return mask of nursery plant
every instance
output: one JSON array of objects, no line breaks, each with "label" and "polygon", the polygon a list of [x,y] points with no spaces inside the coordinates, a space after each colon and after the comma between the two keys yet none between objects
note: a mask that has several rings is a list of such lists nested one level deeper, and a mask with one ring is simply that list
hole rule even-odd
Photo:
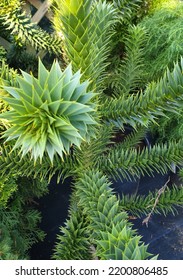
[{"label": "nursery plant", "polygon": [[[167,69],[159,79],[144,86],[142,82],[143,78],[143,43],[146,35],[143,28],[129,24],[124,41],[123,56],[115,71],[111,72],[110,63],[114,46],[112,41],[116,36],[116,26],[119,22],[117,1],[65,0],[51,1],[54,14],[53,23],[57,40],[61,45],[55,61],[47,68],[39,58],[38,69],[34,74],[23,71],[17,72],[12,70],[4,59],[1,65],[1,101],[4,109],[0,116],[2,126],[1,133],[0,160],[2,189],[6,196],[2,201],[2,213],[21,211],[22,205],[17,197],[26,197],[30,192],[30,198],[38,197],[46,192],[46,186],[53,176],[57,174],[58,182],[70,176],[72,177],[70,204],[68,217],[57,238],[52,258],[57,259],[98,259],[102,260],[113,259],[157,259],[148,250],[148,246],[142,242],[130,219],[130,215],[142,217],[152,211],[164,214],[171,212],[176,213],[177,209],[183,202],[182,187],[175,186],[171,188],[167,186],[157,201],[157,191],[149,193],[145,198],[138,195],[117,197],[111,182],[115,180],[135,180],[146,174],[152,177],[155,171],[164,174],[170,169],[173,163],[181,168],[183,157],[183,139],[170,140],[147,147],[141,144],[151,126],[157,125],[160,117],[166,118],[168,113],[180,114],[183,100],[183,58],[176,63],[171,71]],[[8,217],[2,224],[0,244],[2,252],[0,256],[3,259],[15,258],[8,222],[12,220]],[[29,242],[23,253],[17,253],[16,258],[27,257]],[[133,131],[125,137],[125,129],[128,125]],[[122,140],[116,142],[116,136],[124,134]],[[35,182],[34,187],[26,188],[27,183]],[[14,178],[13,188],[10,183],[9,178]],[[22,1],[16,1],[20,10]],[[17,224],[17,230],[21,229],[22,225]],[[39,219],[37,211],[33,216]],[[2,25],[8,26],[7,19]],[[124,5],[127,9],[126,1],[122,1]],[[28,211],[25,204],[23,210]],[[34,230],[29,227],[31,234]],[[5,245],[9,244],[8,250]]]}]

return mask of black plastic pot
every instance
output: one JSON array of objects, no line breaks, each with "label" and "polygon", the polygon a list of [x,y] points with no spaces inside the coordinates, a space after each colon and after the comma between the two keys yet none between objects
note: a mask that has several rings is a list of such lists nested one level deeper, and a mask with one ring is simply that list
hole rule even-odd
[{"label": "black plastic pot", "polygon": [[134,227],[138,230],[138,234],[142,235],[142,240],[147,244],[149,244],[148,251],[155,255],[159,254],[158,259],[167,260],[183,260],[183,208],[178,208],[179,214],[175,216],[171,214],[165,217],[161,215],[153,215],[150,220],[147,227],[146,225],[142,225],[142,220],[140,219],[134,221]]}]

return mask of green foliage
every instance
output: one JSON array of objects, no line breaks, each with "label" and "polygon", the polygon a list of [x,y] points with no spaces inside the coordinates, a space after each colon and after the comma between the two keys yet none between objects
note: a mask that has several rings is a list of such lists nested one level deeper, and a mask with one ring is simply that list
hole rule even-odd
[{"label": "green foliage", "polygon": [[0,46],[0,62],[1,62],[6,59],[6,49],[5,51],[4,47]]},{"label": "green foliage", "polygon": [[1,178],[0,181],[0,208],[2,207],[6,207],[8,201],[11,197],[14,192],[17,191],[17,185],[15,179],[11,177],[10,178],[6,177],[7,178]]},{"label": "green foliage", "polygon": [[[17,252],[12,249],[14,244],[13,245],[13,240],[11,238],[10,234],[9,229],[7,229],[0,221],[0,260],[17,260],[19,256],[18,256]],[[24,258],[25,257],[21,258],[24,259]]]},{"label": "green foliage", "polygon": [[15,209],[11,212],[6,209],[6,211],[0,209],[0,217],[1,221],[0,226],[0,260],[24,259],[28,259],[28,251],[34,243],[39,240],[43,240],[44,236],[43,232],[37,227],[39,223],[41,218],[40,213],[36,210],[29,210],[25,212],[21,210]]},{"label": "green foliage", "polygon": [[129,148],[123,149],[123,144],[113,148],[104,156],[101,156],[98,161],[98,168],[115,179],[121,179],[125,178],[130,180],[144,174],[153,175],[154,171],[164,174],[171,169],[172,162],[180,166],[183,156],[183,144],[181,139],[179,142],[171,141],[167,143],[163,144],[157,144],[150,148],[145,148],[140,151],[134,148]]},{"label": "green foliage", "polygon": [[[8,129],[9,128],[9,124],[8,121],[4,120],[0,120],[0,133]],[[1,98],[0,100],[0,111],[1,113],[6,112],[9,108],[8,104],[6,104]]]},{"label": "green foliage", "polygon": [[[83,259],[83,254],[86,260],[87,259],[91,258],[91,248],[89,248],[88,244],[93,244],[93,258],[106,259],[146,259],[152,257],[147,251],[147,247],[141,242],[140,237],[136,235],[136,231],[132,229],[132,225],[128,222],[126,213],[122,211],[122,209],[116,196],[112,192],[110,185],[106,177],[96,170],[91,170],[82,174],[74,187],[74,196],[76,199],[77,204],[73,204],[72,211],[70,211],[70,218],[66,223],[66,228],[61,228],[62,235],[58,235],[58,240],[53,257],[56,259]],[[66,253],[65,248],[71,248]],[[86,250],[88,247],[88,255]]]},{"label": "green foliage", "polygon": [[169,140],[174,140],[178,141],[182,139],[183,137],[183,114],[182,109],[179,114],[171,113],[171,112],[166,115],[168,117],[164,118],[163,117],[159,119],[159,125],[157,126],[153,126],[151,129],[153,135],[156,135],[156,142],[165,142]]},{"label": "green foliage", "polygon": [[143,144],[144,146],[144,142],[146,135],[146,129],[142,126],[143,127],[139,126],[137,130],[132,130],[128,135],[126,131],[124,131],[123,135],[122,132],[120,131],[117,132],[124,137],[123,138],[122,142],[116,143],[115,144],[116,149],[119,145],[123,150],[131,148],[141,148],[139,147]]},{"label": "green foliage", "polygon": [[127,220],[127,214],[122,211],[116,196],[112,194],[112,190],[109,188],[110,184],[105,176],[101,173],[95,170],[91,170],[81,175],[75,186],[75,190],[79,200],[78,205],[83,208],[83,212],[88,218],[90,223],[88,227],[91,233],[90,238],[94,245],[96,250],[95,255],[101,259],[148,259],[151,255],[147,251],[147,247],[140,241],[140,237],[136,235],[136,231],[132,229],[132,225]]},{"label": "green foliage", "polygon": [[171,73],[168,69],[163,78],[158,81],[149,84],[144,92],[127,96],[127,97],[123,95],[118,98],[113,97],[109,98],[101,105],[100,109],[104,118],[109,120],[122,128],[125,123],[135,128],[137,124],[141,125],[146,126],[151,122],[156,123],[156,119],[161,116],[165,116],[166,111],[176,114],[181,111],[182,102],[183,84],[183,77],[182,73],[183,65],[183,60],[181,57],[181,62],[174,65],[174,69]]},{"label": "green foliage", "polygon": [[[37,73],[37,68],[38,62],[37,51],[35,51],[32,47],[27,47],[14,44],[11,44],[11,46],[7,54],[7,61],[9,64],[9,66],[19,71],[19,69],[26,71],[29,73],[32,72]],[[32,51],[28,49],[32,48]],[[41,50],[38,54],[40,53],[41,56]]]},{"label": "green foliage", "polygon": [[167,67],[168,66],[171,70],[173,67],[173,63],[179,59],[183,55],[182,46],[182,39],[183,41],[182,32],[182,23],[183,3],[179,1],[173,1],[174,5],[170,5],[172,1],[165,1],[165,2],[160,9],[155,10],[153,14],[145,18],[139,25],[146,29],[147,35],[147,40],[144,46],[144,61],[146,72],[146,81],[156,80],[163,74]]},{"label": "green foliage", "polygon": [[61,53],[61,41],[57,38],[38,27],[36,24],[31,22],[31,17],[24,12],[26,11],[22,11],[22,6],[23,2],[14,0],[12,1],[1,1],[0,6],[0,15],[1,23],[6,30],[11,33],[11,35],[16,44],[21,46],[30,44],[32,46],[37,50],[42,49],[48,50],[49,52],[57,54]]},{"label": "green foliage", "polygon": [[34,199],[43,195],[47,192],[47,183],[45,180],[41,182],[38,180],[25,177],[18,177],[16,174],[16,180],[12,178],[4,180],[5,182],[4,187],[9,188],[9,193],[8,190],[3,192],[3,197],[12,195],[6,201],[6,205],[0,205],[0,259],[29,259],[28,251],[34,243],[38,242],[38,240],[43,240],[45,235],[41,229],[40,231],[39,224],[41,220],[41,216],[39,212],[33,208]]},{"label": "green foliage", "polygon": [[[1,97],[6,95],[6,91],[1,86],[8,85],[12,86],[16,84],[15,78],[17,74],[17,72],[10,68],[6,62],[6,59],[3,55],[2,60],[0,60],[0,113],[7,112],[5,111],[9,110],[9,105],[5,102],[3,101]],[[9,125],[7,121],[5,120],[0,119],[0,132],[5,130],[8,129]]]},{"label": "green foliage", "polygon": [[[147,34],[147,41],[144,45],[144,61],[146,72],[145,77],[145,82],[151,80],[157,80],[167,67],[168,66],[170,70],[175,69],[175,61],[180,61],[182,53],[182,18],[183,4],[179,1],[174,0],[172,1],[153,1],[150,5],[151,14],[142,21],[140,25],[146,30]],[[166,119],[164,116],[158,119],[158,126],[156,125],[151,128],[152,132],[156,135],[157,141],[177,140],[181,139],[183,134],[182,123],[182,106],[180,106],[179,113],[173,112],[166,112]],[[179,88],[175,88],[176,80],[176,74],[181,78],[180,70],[177,69],[179,73],[174,72],[174,77],[175,81],[170,83],[168,87],[173,87],[174,91],[181,92],[181,87],[179,83]]]},{"label": "green foliage", "polygon": [[93,127],[96,123],[95,119],[95,104],[89,101],[96,95],[92,92],[87,92],[88,81],[80,83],[81,76],[80,71],[72,74],[71,64],[62,72],[58,62],[54,62],[49,73],[39,60],[39,70],[37,79],[27,73],[22,72],[23,77],[16,77],[19,84],[19,88],[3,87],[12,97],[2,97],[13,109],[4,113],[0,117],[6,119],[10,122],[11,126],[8,130],[4,132],[4,137],[9,141],[13,139],[17,139],[14,149],[21,147],[22,156],[31,151],[34,162],[38,159],[42,160],[43,156],[46,151],[52,163],[55,152],[63,159],[63,153],[68,154],[72,145],[80,146],[83,140],[88,140],[94,133]]},{"label": "green foliage", "polygon": [[112,0],[107,2],[113,2],[114,7],[118,10],[118,14],[120,18],[121,22],[128,24],[130,23],[130,25],[137,16],[138,10],[140,9],[142,2],[145,2],[141,0]]},{"label": "green foliage", "polygon": [[86,218],[83,214],[81,210],[78,206],[78,199],[76,199],[73,194],[72,196],[72,200],[69,212],[69,219],[66,220],[65,225],[65,226],[60,228],[60,233],[57,237],[57,240],[54,251],[55,251],[52,257],[57,260],[85,260],[90,259],[92,258],[89,239],[89,232],[87,228],[88,223]]},{"label": "green foliage", "polygon": [[56,0],[57,6],[55,14],[55,25],[57,32],[61,32],[64,37],[64,48],[67,58],[72,62],[74,71],[81,69],[83,75],[83,79],[91,79],[91,88],[99,88],[103,79],[103,75],[106,67],[106,58],[108,57],[110,49],[111,31],[111,27],[115,20],[115,11],[111,5],[101,1],[91,1],[89,0],[85,1],[81,0],[73,2],[66,0]]},{"label": "green foliage", "polygon": [[3,90],[2,86],[17,86],[17,82],[16,80],[17,74],[18,76],[17,70],[13,70],[15,69],[9,67],[9,66],[5,61],[4,59],[0,65],[0,94],[2,95],[6,95],[5,91]]},{"label": "green foliage", "polygon": [[15,193],[13,202],[11,203],[15,205],[21,205],[26,206],[27,204],[36,203],[34,200],[43,196],[48,193],[48,183],[46,179],[43,179],[41,182],[39,178],[34,178],[26,176],[20,176],[22,177],[18,177],[18,191]]},{"label": "green foliage", "polygon": [[[127,95],[131,92],[134,92],[138,90],[142,82],[143,76],[143,44],[145,40],[145,36],[144,29],[139,26],[132,25],[128,29],[128,33],[124,39],[125,47],[124,54],[124,58],[121,62],[121,59],[118,67],[115,65],[111,65],[110,70],[110,77],[107,77],[106,81],[108,85],[114,90],[114,95]],[[115,64],[119,64],[115,60]]]},{"label": "green foliage", "polygon": [[78,173],[83,172],[83,166],[85,169],[90,169],[96,166],[99,157],[104,154],[110,149],[110,145],[113,141],[112,138],[114,129],[112,126],[106,125],[101,125],[96,132],[96,137],[92,139],[89,143],[83,143],[83,144],[80,149],[76,148],[74,151],[75,159],[72,159],[74,163],[73,169],[74,169],[76,177]]},{"label": "green foliage", "polygon": [[[158,191],[154,192],[149,192],[148,196],[137,195],[139,196],[130,195],[132,196],[126,195],[122,196],[122,198],[120,202],[120,206],[126,211],[130,214],[135,216],[138,217],[149,214],[154,206]],[[157,204],[155,208],[153,213],[158,214],[162,214],[166,216],[167,214],[171,213],[174,215],[178,213],[178,206],[182,206],[183,204],[183,188],[182,186],[178,187],[177,186],[173,186],[173,187],[166,188],[164,192],[162,192]]]},{"label": "green foliage", "polygon": [[149,0],[147,1],[148,3],[149,9],[148,13],[150,14],[155,12],[155,11],[165,7],[168,8],[173,8],[177,6],[180,2],[179,0]]},{"label": "green foliage", "polygon": [[44,157],[41,164],[38,160],[35,165],[29,154],[25,155],[22,159],[20,149],[13,150],[13,145],[7,145],[1,144],[0,149],[1,156],[0,159],[1,177],[6,176],[10,176],[14,175],[21,176],[26,176],[34,179],[38,178],[41,182],[46,179],[47,179],[49,183],[51,179],[56,172],[58,181],[59,183],[61,176],[63,180],[64,179],[75,174],[77,166],[79,165],[75,155],[65,156],[63,161],[59,156],[60,155],[55,155],[53,165],[50,165],[50,160],[48,157]]},{"label": "green foliage", "polygon": [[[126,0],[109,0],[106,2],[112,2],[115,9],[117,13],[117,20],[114,26],[114,30],[111,42],[111,52],[109,64],[109,70],[112,75],[111,79],[115,80],[115,74],[118,73],[119,66],[123,64],[123,60],[126,56],[127,49],[126,48],[126,41],[131,40],[132,47],[137,42],[136,48],[138,47],[138,43],[140,38],[139,35],[141,35],[136,28],[137,22],[146,15],[148,9],[148,5],[147,1],[137,0],[130,0],[132,1]],[[133,36],[136,36],[136,39],[133,41],[130,37],[129,33],[133,32]],[[135,50],[139,53],[137,49],[133,49]],[[107,77],[107,83],[109,78]],[[134,31],[132,28],[133,25]],[[134,50],[133,53],[134,56]],[[142,33],[143,35],[143,30]],[[128,68],[127,71],[128,73]]]}]

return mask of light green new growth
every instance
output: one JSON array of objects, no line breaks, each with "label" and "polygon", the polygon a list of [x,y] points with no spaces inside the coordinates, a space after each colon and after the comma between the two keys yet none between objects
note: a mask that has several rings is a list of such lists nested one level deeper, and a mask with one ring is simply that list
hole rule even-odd
[{"label": "light green new growth", "polygon": [[80,68],[83,74],[83,79],[91,79],[91,88],[99,88],[103,79],[104,72],[107,65],[105,59],[109,56],[112,24],[116,21],[115,14],[116,16],[116,11],[111,4],[107,4],[106,1],[97,1],[85,0],[87,1],[79,0],[75,1],[65,0],[56,0],[57,6],[55,13],[55,20],[54,24],[58,34],[62,34],[63,38],[64,49],[68,59],[72,62],[75,72]]},{"label": "light green new growth", "polygon": [[10,106],[12,109],[0,115],[0,118],[7,119],[12,126],[4,132],[3,136],[8,141],[17,139],[13,149],[21,147],[22,157],[30,151],[35,162],[39,157],[41,161],[46,151],[52,163],[55,153],[58,153],[62,159],[64,154],[69,154],[71,146],[75,145],[79,147],[82,141],[88,141],[94,134],[94,125],[96,125],[95,116],[95,104],[90,102],[95,95],[93,92],[87,92],[88,81],[80,83],[81,75],[79,71],[74,74],[70,65],[62,72],[58,62],[54,62],[50,71],[46,70],[40,59],[39,63],[38,78],[37,78],[22,71],[23,77],[16,77],[19,87],[3,87],[9,93],[10,97],[2,97]]}]

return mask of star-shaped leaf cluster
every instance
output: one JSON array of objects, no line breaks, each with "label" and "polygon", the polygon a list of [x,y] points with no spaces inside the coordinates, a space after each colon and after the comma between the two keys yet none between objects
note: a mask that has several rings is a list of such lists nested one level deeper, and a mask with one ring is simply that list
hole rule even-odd
[{"label": "star-shaped leaf cluster", "polygon": [[3,137],[7,138],[6,141],[16,139],[14,149],[21,147],[22,157],[30,151],[35,162],[39,157],[41,161],[46,151],[52,163],[55,153],[59,154],[62,159],[64,154],[68,154],[72,145],[80,146],[82,141],[88,141],[94,134],[94,128],[97,123],[95,119],[96,115],[96,104],[90,100],[97,94],[91,92],[87,92],[89,81],[80,82],[81,74],[79,70],[73,75],[71,63],[63,72],[56,60],[49,71],[48,71],[39,59],[38,77],[36,79],[34,76],[22,71],[22,76],[17,76],[17,81],[20,87],[3,87],[9,93],[9,97],[2,97],[9,104],[12,109],[4,113],[0,117],[6,119],[10,122],[11,127],[5,131]]}]

